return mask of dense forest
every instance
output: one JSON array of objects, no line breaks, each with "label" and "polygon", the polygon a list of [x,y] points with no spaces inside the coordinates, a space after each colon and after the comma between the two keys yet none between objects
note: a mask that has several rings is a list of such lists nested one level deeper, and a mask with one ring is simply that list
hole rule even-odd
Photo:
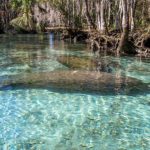
[{"label": "dense forest", "polygon": [[36,33],[45,32],[49,28],[56,27],[61,29],[66,29],[63,37],[65,38],[69,36],[73,39],[75,38],[78,40],[85,39],[89,39],[92,48],[94,52],[98,52],[106,50],[112,53],[120,54],[121,53],[136,54],[149,55],[150,47],[150,0],[0,0],[0,33],[9,32],[13,33],[17,31],[18,32]]}]

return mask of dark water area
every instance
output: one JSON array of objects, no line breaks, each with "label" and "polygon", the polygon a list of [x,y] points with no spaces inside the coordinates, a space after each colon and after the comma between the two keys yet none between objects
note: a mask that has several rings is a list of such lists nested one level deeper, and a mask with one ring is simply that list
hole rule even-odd
[{"label": "dark water area", "polygon": [[[99,58],[96,58],[91,52],[89,46],[83,43],[74,43],[61,41],[58,35],[58,38],[52,34],[45,35],[0,35],[0,149],[16,150],[20,149],[27,150],[32,149],[49,150],[129,150],[150,150],[150,93],[149,89],[150,79],[150,59],[148,58],[142,59],[138,57],[119,57],[103,55]],[[111,81],[110,78],[106,83],[113,82],[122,85],[122,77],[127,80],[132,78],[133,86],[135,81],[139,81],[134,90],[134,94],[126,94],[124,91],[129,91],[132,86],[117,87],[123,91],[123,92],[119,90],[114,93],[110,91],[104,92],[102,89],[99,93],[93,92],[83,92],[82,90],[77,92],[69,90],[59,90],[50,86],[47,86],[43,78],[42,82],[45,83],[40,86],[25,85],[24,79],[26,80],[35,74],[44,74],[53,72],[70,71],[77,71],[75,70],[81,71],[96,72],[107,73],[113,77]],[[10,84],[5,84],[9,81],[18,80],[18,76],[22,79],[20,84],[13,86]],[[25,78],[21,78],[26,75],[29,75]],[[68,79],[69,75],[65,77]],[[42,80],[38,78],[37,81]],[[116,88],[112,86],[111,89]],[[140,89],[142,92],[138,93]]]}]

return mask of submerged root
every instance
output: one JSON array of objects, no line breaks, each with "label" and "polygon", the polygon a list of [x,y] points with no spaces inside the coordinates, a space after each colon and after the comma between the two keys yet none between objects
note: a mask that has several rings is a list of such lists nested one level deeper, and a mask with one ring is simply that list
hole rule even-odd
[{"label": "submerged root", "polygon": [[[90,36],[91,48],[93,52],[97,55],[98,55],[103,52],[112,54],[116,54],[116,51],[118,47],[120,40],[120,33],[115,33],[117,34],[112,33],[108,35],[104,35],[97,33],[92,33]],[[143,34],[139,31],[132,34],[130,34],[129,37],[129,43],[128,48],[129,46],[129,51],[126,53],[129,54],[133,52],[131,51],[136,51],[136,53],[135,54],[146,57],[150,57],[150,35],[149,33],[145,33]]]},{"label": "submerged root", "polygon": [[140,32],[138,33],[137,33],[133,35],[134,39],[134,42],[138,52],[138,55],[146,57],[150,57],[150,34],[148,33],[141,34]]},{"label": "submerged root", "polygon": [[117,41],[119,41],[117,37],[105,35],[95,34],[91,36],[91,41],[90,39],[91,43],[91,48],[94,53],[98,53],[99,54],[103,52],[114,53],[114,51],[117,47],[119,42]]}]

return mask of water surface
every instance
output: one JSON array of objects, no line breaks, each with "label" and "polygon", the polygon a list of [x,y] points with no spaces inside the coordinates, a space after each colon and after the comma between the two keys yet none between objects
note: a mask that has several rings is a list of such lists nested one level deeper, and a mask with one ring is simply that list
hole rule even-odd
[{"label": "water surface", "polygon": [[[98,94],[88,93],[89,94],[78,93],[74,93],[55,91],[50,89],[18,87],[7,86],[0,89],[0,149],[15,150],[27,150],[31,149],[50,150],[150,150],[150,93],[146,88],[144,93],[129,95],[116,93],[114,94],[106,94],[102,93]],[[12,36],[0,35],[0,82],[10,77],[10,76],[21,75],[25,73],[35,73],[63,70],[71,70],[68,66],[64,65],[57,61],[57,58],[61,56],[69,57],[91,58],[95,57],[90,51],[87,45],[80,43],[71,43],[53,39],[53,35],[18,35]],[[111,64],[112,74],[116,75],[116,77],[121,76],[133,77],[140,80],[146,84],[150,84],[150,59],[144,59],[129,57],[116,58],[112,56],[101,56],[100,60],[102,60],[108,64]],[[89,68],[85,68],[87,71]]]}]

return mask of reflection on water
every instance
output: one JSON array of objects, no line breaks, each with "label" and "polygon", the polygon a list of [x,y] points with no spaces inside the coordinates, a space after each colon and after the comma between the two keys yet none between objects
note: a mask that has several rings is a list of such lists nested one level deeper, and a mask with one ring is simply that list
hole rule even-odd
[{"label": "reflection on water", "polygon": [[[33,36],[28,36],[18,35],[16,38],[7,36],[1,37],[1,45],[0,43],[1,54],[0,58],[1,62],[0,64],[1,68],[0,69],[1,73],[5,75],[8,74],[22,73],[27,72],[50,71],[58,69],[66,69],[66,66],[64,66],[58,62],[56,60],[58,56],[63,55],[75,55],[74,51],[70,51],[70,48],[76,51],[76,55],[80,55],[83,56],[87,53],[83,50],[86,50],[86,46],[82,44],[77,44],[79,45],[73,44],[67,44],[62,41],[55,40],[53,41],[53,35],[51,35],[52,37],[46,36],[40,35],[42,36],[31,35]],[[52,48],[54,45],[55,49]]]},{"label": "reflection on water", "polygon": [[50,48],[54,48],[54,33],[50,33]]},{"label": "reflection on water", "polygon": [[[14,89],[9,86],[0,91],[0,149],[4,149],[13,150],[22,149],[61,150],[86,150],[90,149],[95,150],[149,150],[150,146],[150,93],[147,91],[142,94],[128,95],[98,94],[68,93],[64,93],[47,89],[32,88],[28,89],[23,87]],[[0,36],[0,82],[2,82],[11,76],[26,73],[58,71],[59,70],[97,70],[97,66],[102,68],[97,71],[103,71],[107,72],[107,67],[111,68],[111,74],[120,79],[121,76],[126,76],[133,77],[140,80],[145,83],[150,83],[150,75],[149,59],[141,60],[138,58],[122,57],[124,58],[116,58],[112,56],[103,56],[99,59],[94,59],[87,46],[80,43],[68,43],[55,39],[52,34],[48,35],[16,35],[15,37],[3,35]]]}]

